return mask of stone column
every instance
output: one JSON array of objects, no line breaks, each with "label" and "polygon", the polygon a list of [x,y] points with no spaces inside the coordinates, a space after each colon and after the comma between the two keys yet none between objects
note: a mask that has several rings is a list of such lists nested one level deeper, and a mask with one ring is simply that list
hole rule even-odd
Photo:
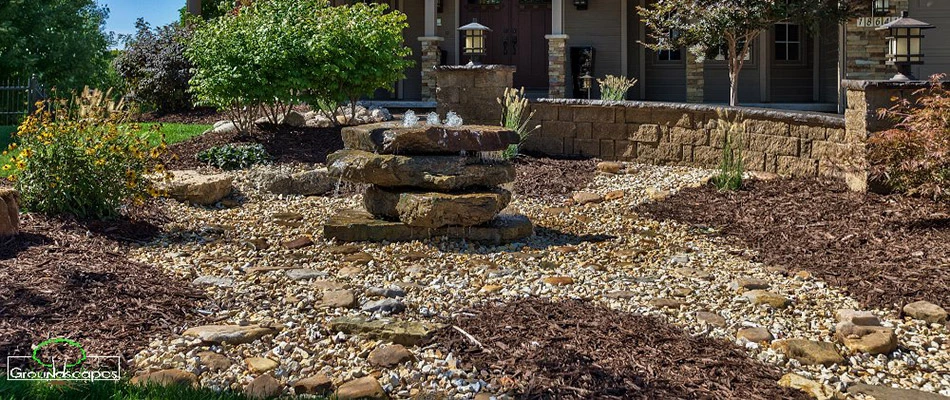
[{"label": "stone column", "polygon": [[567,67],[567,50],[566,46],[569,36],[564,34],[554,34],[544,36],[548,41],[548,53],[549,98],[562,98],[566,97]]},{"label": "stone column", "polygon": [[417,38],[421,43],[421,89],[423,101],[431,101],[435,100],[436,81],[435,72],[435,67],[439,65],[441,59],[439,46],[444,38],[436,36],[426,36]]},{"label": "stone column", "polygon": [[[885,65],[887,48],[886,31],[876,31],[877,26],[865,24],[858,26],[858,20],[867,22],[864,17],[871,17],[870,13],[868,12],[858,18],[851,18],[845,24],[845,52],[846,56],[845,77],[849,79],[864,79],[868,80],[881,79],[888,79],[896,73],[896,69],[892,66]],[[890,0],[890,12],[885,16],[879,17],[898,17],[902,11],[907,10],[909,6],[909,0]]]},{"label": "stone column", "polygon": [[704,68],[703,63],[698,61],[695,55],[686,50],[686,103],[704,103]]}]

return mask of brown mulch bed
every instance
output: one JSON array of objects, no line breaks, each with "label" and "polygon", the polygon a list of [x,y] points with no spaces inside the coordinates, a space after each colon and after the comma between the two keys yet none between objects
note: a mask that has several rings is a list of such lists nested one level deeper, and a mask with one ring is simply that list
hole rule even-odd
[{"label": "brown mulch bed", "polygon": [[750,358],[739,348],[729,342],[703,337],[692,337],[682,330],[655,317],[620,312],[579,300],[558,302],[532,298],[501,305],[486,305],[467,312],[472,315],[457,317],[451,322],[480,342],[483,348],[452,327],[439,331],[432,340],[445,350],[453,352],[467,369],[473,365],[481,371],[491,371],[499,384],[514,390],[517,399],[806,399],[803,393],[779,387],[776,382],[782,375],[775,367],[762,364]]},{"label": "brown mulch bed", "polygon": [[31,345],[52,337],[66,337],[80,342],[90,355],[122,355],[126,367],[135,354],[146,346],[149,338],[161,332],[168,334],[187,323],[200,319],[194,312],[203,299],[201,292],[191,288],[189,282],[164,274],[159,267],[130,261],[125,254],[132,243],[150,240],[159,229],[147,220],[127,218],[112,222],[80,222],[73,220],[45,217],[38,214],[22,214],[22,232],[13,238],[0,240],[0,355],[30,355]]},{"label": "brown mulch bed", "polygon": [[152,112],[142,114],[137,119],[142,122],[180,123],[187,124],[198,124],[211,125],[218,121],[226,119],[228,117],[212,108],[197,108],[193,110],[164,114]]},{"label": "brown mulch bed", "polygon": [[165,162],[168,167],[174,169],[191,169],[205,166],[195,159],[196,154],[206,149],[230,143],[258,143],[263,145],[268,153],[274,157],[274,161],[280,163],[325,163],[327,155],[343,148],[341,128],[300,128],[281,126],[276,127],[270,126],[263,129],[256,129],[248,135],[242,135],[235,133],[209,133],[169,146],[169,156]]},{"label": "brown mulch bed", "polygon": [[535,197],[548,198],[568,196],[575,191],[583,189],[592,181],[596,173],[596,165],[599,160],[595,159],[557,159],[541,157],[519,156],[515,162],[517,178],[515,182],[515,192],[521,194]]},{"label": "brown mulch bed", "polygon": [[756,261],[785,267],[791,270],[806,270],[828,283],[844,288],[854,297],[868,306],[898,309],[907,303],[923,299],[947,307],[950,303],[950,207],[923,199],[894,195],[887,196],[849,192],[841,182],[809,180],[746,181],[746,188],[737,192],[720,192],[711,186],[685,190],[661,202],[645,204],[638,210],[659,219],[671,219],[690,224],[716,228],[728,238],[734,239],[757,252]]}]

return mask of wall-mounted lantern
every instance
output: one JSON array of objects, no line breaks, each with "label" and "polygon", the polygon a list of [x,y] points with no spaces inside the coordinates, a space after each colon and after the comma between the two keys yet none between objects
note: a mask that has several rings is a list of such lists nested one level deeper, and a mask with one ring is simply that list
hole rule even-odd
[{"label": "wall-mounted lantern", "polygon": [[479,57],[486,55],[486,35],[491,29],[478,23],[476,18],[470,23],[457,29],[463,32],[465,42],[463,50],[463,54],[469,56],[471,65],[480,65]]},{"label": "wall-mounted lantern", "polygon": [[912,74],[911,65],[924,64],[921,43],[924,36],[922,30],[936,28],[932,25],[909,17],[907,11],[902,11],[901,17],[876,29],[877,30],[889,30],[888,42],[887,65],[896,65],[899,73],[890,80],[899,81],[907,81],[915,79]]},{"label": "wall-mounted lantern", "polygon": [[591,95],[594,78],[589,72],[584,75],[580,77],[581,83],[581,89],[586,92],[588,100],[591,100]]},{"label": "wall-mounted lantern", "polygon": [[890,11],[890,7],[889,0],[873,0],[872,9],[872,15],[877,16],[882,16],[887,15]]},{"label": "wall-mounted lantern", "polygon": [[578,10],[588,10],[589,0],[573,0],[573,4],[576,8]]}]

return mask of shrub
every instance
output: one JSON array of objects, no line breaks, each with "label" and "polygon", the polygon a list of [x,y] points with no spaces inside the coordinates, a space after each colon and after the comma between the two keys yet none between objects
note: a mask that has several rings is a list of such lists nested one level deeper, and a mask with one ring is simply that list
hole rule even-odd
[{"label": "shrub", "polygon": [[271,157],[269,155],[261,144],[227,144],[221,146],[210,148],[199,152],[196,156],[199,161],[203,162],[215,167],[228,170],[239,169],[245,169],[252,166],[269,162]]},{"label": "shrub", "polygon": [[412,63],[405,58],[411,53],[403,43],[402,31],[406,28],[405,15],[397,11],[389,11],[386,5],[360,3],[352,5],[331,7],[326,0],[273,0],[254,2],[236,12],[199,24],[185,52],[197,69],[191,83],[198,102],[231,112],[230,116],[240,130],[247,130],[255,116],[264,110],[270,122],[276,123],[292,104],[302,100],[332,108],[348,102],[353,109],[361,96],[370,95],[377,89],[391,87]]},{"label": "shrub", "polygon": [[905,98],[900,98],[892,108],[879,110],[880,117],[895,120],[897,123],[894,129],[874,134],[868,143],[868,159],[872,178],[881,181],[894,190],[914,195],[926,196],[943,201],[950,199],[950,92],[941,81],[946,75],[940,74],[931,77],[930,85],[914,92],[915,101]]},{"label": "shrub", "polygon": [[137,102],[155,107],[159,112],[166,113],[189,109],[193,106],[188,82],[192,75],[191,71],[192,65],[184,55],[185,42],[191,34],[188,26],[175,23],[153,29],[144,20],[140,19],[136,23],[137,33],[126,41],[126,49],[115,60],[113,65],[125,83],[131,98]]},{"label": "shrub", "polygon": [[110,100],[100,92],[87,90],[70,102],[64,102],[53,108],[52,103],[41,104],[36,112],[26,118],[14,135],[18,143],[11,144],[8,151],[19,150],[2,169],[13,171],[10,177],[22,195],[25,207],[30,210],[50,214],[69,214],[82,218],[105,218],[117,215],[119,208],[130,202],[141,201],[153,192],[146,174],[163,172],[163,167],[159,159],[165,147],[164,140],[157,146],[148,144],[148,135],[135,125],[119,124],[127,116],[121,105]]},{"label": "shrub", "polygon": [[742,152],[741,136],[745,130],[745,125],[742,115],[731,116],[724,111],[718,111],[717,129],[723,136],[723,152],[718,172],[712,179],[713,184],[720,190],[728,190],[733,191],[741,189],[743,184],[744,162]]},{"label": "shrub", "polygon": [[540,124],[532,129],[528,130],[528,125],[535,112],[533,111],[525,115],[528,110],[528,101],[524,96],[524,87],[520,90],[511,88],[506,88],[502,98],[496,99],[502,108],[501,126],[514,131],[520,136],[520,143],[509,146],[504,152],[503,157],[509,159],[516,157],[519,153],[520,145],[536,130],[540,128]]},{"label": "shrub", "polygon": [[629,89],[633,87],[637,83],[637,79],[633,78],[628,79],[623,76],[618,76],[608,75],[602,80],[598,79],[598,82],[601,93],[601,99],[607,101],[622,101],[626,100],[626,96]]}]

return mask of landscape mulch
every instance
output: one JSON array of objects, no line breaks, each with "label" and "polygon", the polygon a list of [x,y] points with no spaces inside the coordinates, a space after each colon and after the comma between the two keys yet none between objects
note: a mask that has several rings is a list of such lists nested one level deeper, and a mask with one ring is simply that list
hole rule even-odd
[{"label": "landscape mulch", "polygon": [[805,394],[776,385],[781,374],[776,367],[762,364],[748,357],[741,349],[726,341],[703,337],[693,337],[682,330],[655,317],[622,312],[578,300],[555,302],[534,297],[505,304],[485,305],[461,313],[450,322],[472,338],[451,327],[438,331],[431,342],[456,355],[466,370],[472,366],[482,371],[490,371],[498,383],[513,391],[517,399],[806,399]]},{"label": "landscape mulch", "polygon": [[[111,222],[84,222],[68,219],[45,217],[38,214],[22,214],[21,234],[7,239],[0,239],[0,355],[30,355],[31,346],[50,338],[63,337],[79,341],[90,355],[109,356],[121,355],[126,367],[133,356],[145,347],[150,337],[177,332],[185,324],[202,320],[195,311],[204,300],[203,294],[184,280],[164,274],[160,267],[131,261],[125,256],[130,245],[148,240],[158,233],[158,228],[144,217],[124,218]],[[4,356],[0,364],[7,363]]]},{"label": "landscape mulch", "polygon": [[592,181],[596,173],[596,166],[599,159],[557,159],[542,157],[520,156],[514,160],[517,178],[515,182],[515,193],[546,199],[570,196],[573,192],[583,189]]},{"label": "landscape mulch", "polygon": [[215,122],[226,119],[228,117],[212,108],[197,108],[192,110],[173,113],[165,113],[165,114],[154,112],[145,113],[139,116],[138,120],[142,122],[179,123],[186,124],[196,124],[213,125]]},{"label": "landscape mulch", "polygon": [[950,308],[950,206],[923,199],[896,195],[869,194],[850,192],[841,182],[812,180],[745,181],[745,188],[736,192],[721,192],[711,186],[684,190],[663,201],[642,205],[639,211],[659,219],[670,219],[693,225],[715,228],[722,235],[756,251],[753,260],[786,268],[791,271],[806,270],[830,284],[841,287],[865,305],[898,311],[905,304],[918,300],[925,300]]}]

